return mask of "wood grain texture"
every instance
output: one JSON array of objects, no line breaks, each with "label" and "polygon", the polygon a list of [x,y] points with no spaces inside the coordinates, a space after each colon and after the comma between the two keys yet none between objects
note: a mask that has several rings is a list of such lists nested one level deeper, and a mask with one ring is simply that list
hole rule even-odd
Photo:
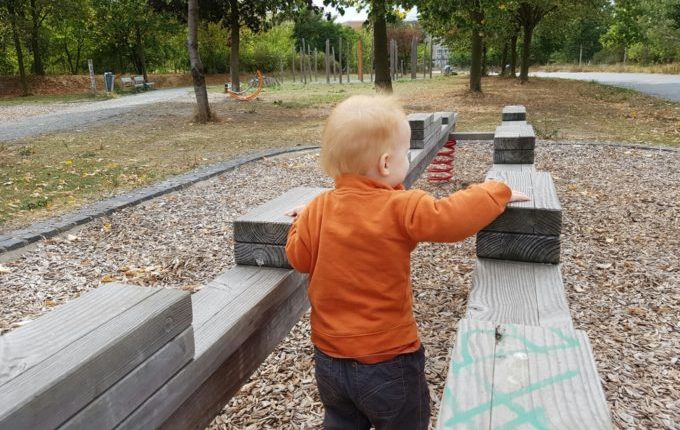
[{"label": "wood grain texture", "polygon": [[427,128],[423,129],[411,129],[411,141],[426,141],[430,139],[441,127],[441,118],[439,118],[434,120]]},{"label": "wood grain texture", "polygon": [[66,346],[140,302],[156,292],[152,289],[146,289],[115,283],[111,283],[91,291],[78,298],[58,307],[35,320],[0,337],[0,387],[23,372],[46,360]]},{"label": "wood grain texture", "polygon": [[92,429],[104,430],[112,429],[140,405],[145,400],[194,357],[194,341],[193,328],[190,327],[164,346],[143,363],[132,371],[61,426],[59,430]]},{"label": "wood grain texture", "polygon": [[560,240],[559,236],[507,233],[486,231],[482,231],[477,234],[476,247],[477,257],[528,262],[556,264],[560,262]]},{"label": "wood grain texture", "polygon": [[545,172],[526,171],[526,172],[497,169],[489,172],[485,178],[492,180],[498,180],[504,182],[513,189],[525,193],[531,200],[527,202],[517,202],[508,204],[505,212],[483,229],[486,231],[538,234],[543,235],[557,235],[561,234],[562,218],[562,212],[555,186],[549,173]]},{"label": "wood grain texture", "polygon": [[526,120],[526,107],[522,105],[507,105],[502,110],[502,121],[521,121]]},{"label": "wood grain texture", "polygon": [[[219,282],[211,283],[192,296],[193,309],[198,318],[194,321],[194,331],[196,342],[194,359],[182,369],[120,424],[119,429],[146,429],[159,427],[188,399],[245,343],[276,314],[289,312],[282,303],[298,289],[305,290],[306,276],[291,270],[242,266],[236,266],[221,276]],[[220,380],[226,390],[233,386],[241,387],[241,381]]]},{"label": "wood grain texture", "polygon": [[535,148],[535,133],[533,127],[523,122],[518,122],[511,125],[501,125],[496,128],[494,136],[494,150],[526,150]]},{"label": "wood grain texture", "polygon": [[546,327],[571,327],[572,323],[559,265],[507,261],[479,258],[473,274],[472,285],[468,299],[466,318],[499,323],[510,323]]},{"label": "wood grain texture", "polygon": [[412,185],[425,170],[448,139],[449,134],[456,124],[441,125],[441,131],[439,134],[439,139],[431,144],[416,155],[414,159],[410,163],[409,170],[403,183],[406,188],[410,188]]},{"label": "wood grain texture", "polygon": [[173,414],[162,425],[162,429],[194,429],[199,430],[207,427],[214,418],[247,381],[250,376],[285,337],[309,307],[305,288],[298,288],[288,298],[269,313],[266,319],[262,324]]},{"label": "wood grain texture", "polygon": [[293,218],[284,214],[290,209],[308,203],[320,194],[329,190],[324,188],[302,187],[296,187],[276,198],[251,210],[244,215],[236,219],[234,223],[234,240],[238,242],[259,243],[277,245],[285,245],[288,232],[292,224]]},{"label": "wood grain texture", "polygon": [[496,171],[501,171],[522,172],[534,172],[537,170],[533,164],[493,164],[491,169],[490,169],[489,173]]},{"label": "wood grain texture", "polygon": [[494,150],[493,157],[493,164],[534,164],[534,150]]},{"label": "wood grain texture", "polygon": [[412,130],[417,129],[424,129],[428,127],[432,122],[434,118],[433,113],[412,113],[407,115],[407,119]]},{"label": "wood grain texture", "polygon": [[236,242],[234,245],[234,256],[236,264],[241,265],[264,267],[288,268],[292,268],[289,263],[285,251],[285,245],[274,245],[251,243],[246,243]]},{"label": "wood grain texture", "polygon": [[547,328],[510,324],[496,324],[484,321],[462,320],[459,324],[455,354],[445,388],[437,428],[442,430],[479,428],[606,429],[613,428],[604,396],[592,357],[590,344],[584,332],[568,328]]},{"label": "wood grain texture", "polygon": [[188,293],[172,289],[155,288],[155,293],[119,315],[66,346],[46,360],[14,378],[0,388],[0,427],[12,429],[49,429],[57,427],[142,363],[191,324],[191,301]]}]

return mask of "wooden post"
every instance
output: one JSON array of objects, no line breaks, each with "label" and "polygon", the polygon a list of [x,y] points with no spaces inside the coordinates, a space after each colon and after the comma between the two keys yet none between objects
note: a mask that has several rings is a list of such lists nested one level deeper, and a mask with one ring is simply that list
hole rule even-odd
[{"label": "wooden post", "polygon": [[311,46],[307,45],[307,63],[309,76],[309,80],[310,84],[313,80],[312,67],[312,53]]},{"label": "wooden post", "polygon": [[427,78],[426,77],[427,65],[427,39],[424,40],[424,45],[423,64],[423,79]]},{"label": "wooden post", "polygon": [[362,43],[361,39],[358,40],[357,49],[358,73],[358,78],[363,84],[363,54]]},{"label": "wooden post", "polygon": [[342,50],[343,46],[342,39],[340,36],[338,44],[339,46],[339,83],[342,84],[343,69],[342,58]]},{"label": "wooden post", "polygon": [[374,81],[373,72],[375,62],[374,55],[374,47],[372,43],[371,48],[371,53],[370,60],[371,58],[370,67],[370,81],[372,82]]},{"label": "wooden post", "polygon": [[391,79],[394,80],[394,48],[393,50],[394,45],[394,41],[390,39],[389,48],[389,63]]},{"label": "wooden post", "polygon": [[430,57],[429,55],[430,61],[430,65],[429,76],[431,80],[432,78],[432,70],[433,66],[432,62],[433,56],[433,43],[431,39],[430,44]]},{"label": "wooden post", "polygon": [[411,79],[414,80],[417,78],[417,68],[416,70],[417,64],[417,38],[413,36],[412,40],[411,51]]},{"label": "wooden post", "polygon": [[300,54],[300,68],[303,79],[304,84],[308,83],[307,82],[307,73],[305,65],[305,40],[303,39],[302,38],[302,42]]},{"label": "wooden post", "polygon": [[348,49],[347,56],[346,55],[347,61],[347,83],[350,83],[350,69],[351,49],[351,40],[348,39],[348,46],[347,44]]},{"label": "wooden post", "polygon": [[400,74],[401,78],[403,78],[404,72],[404,59],[400,60]]},{"label": "wooden post", "polygon": [[284,81],[284,73],[283,58],[280,57],[279,59],[280,61],[280,75],[279,79],[281,83]]},{"label": "wooden post", "polygon": [[329,60],[330,62],[330,43],[328,39],[326,39],[325,59],[325,63],[326,81],[328,85],[330,82],[330,65]]},{"label": "wooden post", "polygon": [[88,64],[89,74],[91,86],[91,91],[93,95],[96,95],[96,82],[94,72],[93,64],[93,60],[92,59],[88,59]]},{"label": "wooden post", "polygon": [[334,47],[335,46],[331,47],[331,53],[332,51],[331,57],[333,72],[333,81],[335,82],[337,79],[336,73],[336,69],[335,54]]},{"label": "wooden post", "polygon": [[292,69],[292,76],[293,82],[296,82],[295,73],[295,47],[293,44],[292,53],[292,59],[291,63]]},{"label": "wooden post", "polygon": [[316,47],[314,50],[314,80],[317,81],[318,81],[318,51]]}]

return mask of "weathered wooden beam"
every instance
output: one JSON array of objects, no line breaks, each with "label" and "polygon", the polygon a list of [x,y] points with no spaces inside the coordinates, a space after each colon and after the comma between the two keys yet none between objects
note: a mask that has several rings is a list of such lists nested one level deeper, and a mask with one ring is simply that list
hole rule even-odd
[{"label": "weathered wooden beam", "polygon": [[478,257],[528,262],[556,264],[560,262],[560,240],[559,236],[538,235],[534,234],[506,233],[500,232],[482,231],[477,234],[476,251]]},{"label": "weathered wooden beam", "polygon": [[473,273],[472,286],[468,299],[466,317],[470,319],[500,323],[508,323],[530,325],[544,327],[571,327],[572,323],[559,266],[550,264],[527,263],[479,258]]},{"label": "weathered wooden beam", "polygon": [[451,137],[458,141],[478,141],[487,140],[492,141],[494,138],[494,132],[473,131],[475,132],[459,132],[451,133]]},{"label": "weathered wooden beam", "polygon": [[497,171],[520,172],[534,172],[537,170],[533,164],[493,164],[491,169],[490,169],[489,173]]},{"label": "weathered wooden beam", "polygon": [[433,113],[413,113],[406,116],[412,131],[413,130],[422,130],[428,128],[431,124],[434,118]]},{"label": "weathered wooden beam", "polygon": [[288,233],[294,219],[284,214],[289,210],[308,203],[321,193],[329,190],[324,188],[304,187],[295,187],[280,196],[257,207],[237,219],[234,223],[234,241],[239,242],[280,245],[285,245]]},{"label": "weathered wooden beam", "polygon": [[284,268],[288,269],[292,268],[289,263],[285,251],[285,245],[274,245],[255,243],[251,243],[235,242],[234,247],[234,255],[236,264],[252,266]]},{"label": "weathered wooden beam", "polygon": [[534,164],[534,149],[529,150],[494,150],[493,159],[494,164]]},{"label": "weathered wooden beam", "polygon": [[532,126],[524,123],[525,124],[513,125],[501,125],[496,128],[494,136],[494,150],[526,150],[535,148],[535,133]]},{"label": "weathered wooden beam", "polygon": [[[119,425],[118,429],[145,429],[162,427],[185,402],[192,402],[193,396],[204,396],[203,385],[211,378],[217,378],[206,386],[220,384],[224,394],[237,391],[251,372],[240,366],[257,366],[267,354],[285,335],[298,318],[300,309],[285,301],[293,295],[305,293],[306,276],[291,270],[242,266],[236,266],[218,277],[192,296],[192,306],[194,314],[194,331],[196,342],[194,359],[177,373]],[[197,423],[207,419],[204,414],[213,413],[215,405],[209,402],[202,406],[198,403],[192,413]],[[222,372],[234,372],[235,377],[222,379]],[[228,400],[230,395],[226,394],[218,400],[223,406]],[[259,352],[250,357],[247,348],[254,348]],[[290,301],[299,304],[300,296]],[[282,326],[279,331],[272,328]]]},{"label": "weathered wooden beam", "polygon": [[519,428],[526,424],[531,427],[569,429],[574,428],[613,429],[607,405],[594,362],[589,340],[584,332],[567,328],[552,327],[548,328],[463,319],[459,322],[456,342],[441,405],[437,428],[443,430],[478,428]]},{"label": "weathered wooden beam", "polygon": [[403,183],[406,188],[410,188],[424,171],[434,158],[439,150],[441,149],[448,139],[450,131],[455,127],[455,123],[451,124],[442,125],[438,140],[431,143],[419,152],[417,152],[412,149],[415,155],[411,157],[411,160],[409,170]]},{"label": "weathered wooden beam", "polygon": [[525,233],[545,235],[560,235],[562,222],[562,210],[553,181],[549,173],[532,171],[522,172],[492,169],[487,175],[488,180],[499,180],[504,182],[513,189],[520,191],[529,196],[530,201],[512,203],[508,204],[505,211],[489,225],[484,228],[485,231],[516,233]]},{"label": "weathered wooden beam", "polygon": [[[190,326],[192,317],[190,294],[178,290],[158,288],[146,288],[118,285],[108,285],[100,288],[96,297],[117,295],[122,292],[129,302],[105,299],[100,305],[90,299],[73,301],[63,312],[58,308],[48,314],[51,330],[45,328],[45,323],[37,321],[2,337],[3,368],[16,370],[2,373],[7,376],[0,388],[0,427],[11,429],[49,429],[57,427],[104,392],[131,371],[135,369],[166,344]],[[54,344],[50,344],[50,335],[73,325],[72,317],[81,328],[75,329],[81,335],[76,338],[67,334]],[[31,341],[36,349],[45,340],[47,353],[42,356],[30,348],[30,366],[23,364],[24,350],[19,347]],[[89,321],[82,316],[96,314],[97,310],[107,316]],[[115,310],[105,309],[113,302],[119,302]],[[140,295],[129,290],[148,290]],[[55,351],[57,342],[60,347]]]},{"label": "weathered wooden beam", "polygon": [[164,346],[148,359],[132,371],[61,426],[59,430],[66,430],[113,429],[170,378],[194,357],[194,337],[193,328],[190,327]]},{"label": "weathered wooden beam", "polygon": [[526,121],[526,107],[522,105],[507,105],[502,110],[502,121]]},{"label": "weathered wooden beam", "polygon": [[441,123],[442,125],[451,124],[455,124],[457,117],[458,114],[454,112],[437,112],[434,114],[441,116]]}]

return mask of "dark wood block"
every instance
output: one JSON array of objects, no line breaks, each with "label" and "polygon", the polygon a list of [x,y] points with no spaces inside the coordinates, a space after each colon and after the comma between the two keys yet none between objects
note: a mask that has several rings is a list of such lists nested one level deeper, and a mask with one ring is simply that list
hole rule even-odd
[{"label": "dark wood block", "polygon": [[522,125],[500,126],[496,128],[494,138],[494,150],[526,150],[535,148],[535,134],[532,125],[520,124]]},{"label": "dark wood block", "polygon": [[285,268],[289,269],[292,268],[289,263],[285,251],[285,245],[253,244],[254,243],[236,242],[234,245],[234,255],[236,264],[252,266],[265,267]]},{"label": "dark wood block", "polygon": [[434,158],[439,150],[441,149],[448,139],[449,134],[455,124],[449,124],[445,125],[442,125],[438,140],[432,142],[425,148],[421,150],[413,150],[415,154],[411,159],[409,170],[403,183],[406,188],[410,188],[415,183],[419,176],[423,173]]},{"label": "dark wood block", "polygon": [[451,124],[455,124],[457,117],[457,113],[453,112],[436,112],[436,114],[438,114],[442,117],[441,123],[442,125]]},{"label": "dark wood block", "polygon": [[476,243],[477,257],[540,263],[549,263],[556,264],[560,262],[560,240],[559,236],[538,235],[531,234],[509,233],[485,231],[481,231],[477,234]]},{"label": "dark wood block", "polygon": [[546,327],[571,327],[572,323],[559,265],[520,262],[479,258],[473,273],[472,286],[468,299],[466,318],[501,323],[510,323]]},{"label": "dark wood block", "polygon": [[56,428],[146,360],[189,326],[192,318],[190,297],[188,293],[172,289],[108,285],[98,288],[92,296],[102,298],[101,302],[88,298],[74,300],[62,309],[56,309],[46,315],[45,322],[40,322],[41,318],[26,326],[11,332],[1,338],[3,384],[0,388],[0,428],[17,429],[49,429]]},{"label": "dark wood block", "polygon": [[493,164],[534,164],[534,149],[528,150],[494,150]]},{"label": "dark wood block", "polygon": [[517,202],[508,204],[505,211],[489,225],[485,227],[483,231],[490,231],[514,233],[525,233],[545,235],[560,235],[562,222],[562,210],[553,181],[549,173],[545,172],[526,172],[499,170],[492,170],[487,175],[487,179],[505,182],[508,186],[529,196],[531,200],[527,202]]},{"label": "dark wood block", "polygon": [[522,121],[526,120],[526,107],[522,105],[508,105],[503,108],[502,113],[502,121]]},{"label": "dark wood block", "polygon": [[258,243],[262,244],[285,245],[290,227],[294,219],[284,214],[290,209],[308,203],[321,193],[329,190],[324,188],[296,187],[274,199],[249,211],[234,222],[234,238],[236,242]]}]

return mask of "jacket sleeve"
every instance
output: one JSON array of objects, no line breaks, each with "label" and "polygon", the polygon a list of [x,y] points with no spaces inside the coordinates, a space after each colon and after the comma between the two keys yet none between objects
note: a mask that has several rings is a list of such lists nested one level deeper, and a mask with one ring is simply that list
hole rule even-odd
[{"label": "jacket sleeve", "polygon": [[311,252],[309,244],[308,225],[309,216],[308,215],[309,211],[307,207],[294,221],[289,231],[285,249],[288,260],[291,266],[297,271],[301,273],[309,273],[311,269]]},{"label": "jacket sleeve", "polygon": [[437,199],[424,192],[415,193],[408,201],[405,217],[405,227],[408,235],[416,242],[426,241],[435,242],[451,242],[460,241],[476,233],[489,224],[504,211],[511,195],[511,189],[503,183],[494,181],[489,181],[482,184],[478,184],[452,194],[445,198]]}]

